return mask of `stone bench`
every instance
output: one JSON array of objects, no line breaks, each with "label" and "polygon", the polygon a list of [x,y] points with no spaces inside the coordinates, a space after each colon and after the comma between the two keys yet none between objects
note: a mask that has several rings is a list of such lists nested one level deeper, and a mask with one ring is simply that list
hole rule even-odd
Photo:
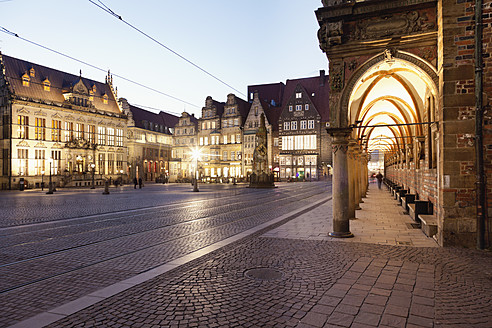
[{"label": "stone bench", "polygon": [[421,229],[424,233],[427,236],[432,238],[433,236],[437,234],[437,219],[435,215],[423,214],[419,214],[418,217],[420,219],[421,225]]},{"label": "stone bench", "polygon": [[416,198],[417,200],[417,195],[415,194],[411,194],[407,193],[403,198],[402,196],[402,206],[407,213],[408,213],[409,209],[408,205],[411,204],[415,203]]},{"label": "stone bench", "polygon": [[401,188],[402,190],[402,186],[398,186],[396,185],[392,187],[391,189],[392,197],[393,195],[394,199],[398,199],[395,197],[397,197],[397,193]]},{"label": "stone bench", "polygon": [[402,198],[404,198],[405,194],[406,194],[410,191],[405,189],[399,189],[397,193],[396,198],[399,204],[402,205]]},{"label": "stone bench", "polygon": [[431,202],[430,201],[418,200],[414,200],[416,201],[412,204],[408,204],[408,212],[410,216],[415,222],[420,223],[419,215],[422,214],[426,215],[430,215],[433,214],[433,206]]}]

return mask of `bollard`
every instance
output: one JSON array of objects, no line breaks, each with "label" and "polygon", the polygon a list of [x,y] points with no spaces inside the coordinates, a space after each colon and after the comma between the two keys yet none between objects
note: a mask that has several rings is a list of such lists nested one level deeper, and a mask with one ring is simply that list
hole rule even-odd
[{"label": "bollard", "polygon": [[102,194],[106,195],[109,194],[110,194],[109,189],[109,181],[107,180],[106,179],[105,184],[104,190]]},{"label": "bollard", "polygon": [[47,193],[45,194],[53,194],[53,185],[51,181],[49,184],[49,189]]}]

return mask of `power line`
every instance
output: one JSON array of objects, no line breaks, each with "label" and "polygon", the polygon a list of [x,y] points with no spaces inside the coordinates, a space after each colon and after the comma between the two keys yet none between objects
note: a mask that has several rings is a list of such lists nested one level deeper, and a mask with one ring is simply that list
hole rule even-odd
[{"label": "power line", "polygon": [[198,69],[216,80],[242,95],[245,97],[247,97],[244,93],[233,87],[219,78],[214,75],[177,52],[173,50],[159,41],[148,34],[144,32],[135,26],[124,20],[121,16],[117,14],[108,7],[100,0],[97,1],[101,4],[98,4],[92,0],[88,0],[93,4],[116,18],[120,20],[127,25],[167,50]]},{"label": "power line", "polygon": [[[20,36],[16,33],[12,32],[4,27],[0,26],[0,32],[2,32],[20,39],[24,41],[49,51],[70,59],[77,62],[95,69],[106,73],[106,70],[89,63],[81,60],[48,47],[27,39]],[[130,79],[120,75],[112,73],[112,75],[126,81],[139,86],[160,94],[188,105],[198,108],[201,107],[181,99],[163,92]]]}]

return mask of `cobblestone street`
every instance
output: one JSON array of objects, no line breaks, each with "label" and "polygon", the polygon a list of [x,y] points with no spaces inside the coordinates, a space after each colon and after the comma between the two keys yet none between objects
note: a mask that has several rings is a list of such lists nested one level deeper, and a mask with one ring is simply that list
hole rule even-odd
[{"label": "cobblestone street", "polygon": [[[235,201],[230,189],[221,190],[214,187],[198,196],[215,195],[213,199],[189,203],[184,216],[181,201],[178,206],[158,204],[159,208],[92,216],[80,221],[75,218],[60,220],[66,223],[59,227],[53,222],[43,224],[40,232],[37,224],[22,227],[25,243],[19,244],[18,236],[7,236],[13,227],[2,230],[3,248],[2,276],[9,278],[2,283],[2,326],[17,323],[16,327],[207,327],[492,327],[492,255],[487,251],[439,247],[419,230],[411,230],[406,223],[411,222],[386,191],[372,187],[351,226],[356,238],[342,240],[326,237],[331,228],[331,198],[326,183],[299,184],[282,184],[275,190],[263,191],[240,188],[241,201]],[[48,233],[49,229],[60,229],[53,245]],[[72,245],[68,254],[59,244]],[[30,261],[35,258],[47,262]]]}]

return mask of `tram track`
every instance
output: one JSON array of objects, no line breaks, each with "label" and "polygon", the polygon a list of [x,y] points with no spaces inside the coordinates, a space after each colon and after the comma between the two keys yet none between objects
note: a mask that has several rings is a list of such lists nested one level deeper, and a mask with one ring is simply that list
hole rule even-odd
[{"label": "tram track", "polygon": [[[104,258],[96,261],[64,270],[47,276],[41,277],[5,288],[0,291],[1,295],[28,286],[36,284],[40,282],[71,273],[127,256],[155,248],[169,243],[173,243],[181,239],[183,240],[197,235],[211,233],[212,231],[227,230],[225,227],[237,226],[239,222],[244,222],[257,216],[257,212],[250,215],[242,215],[238,218],[233,220],[225,220],[221,223],[214,226],[189,233],[181,234],[174,238],[168,238],[164,241],[136,249]],[[18,261],[4,264],[0,268],[6,268],[10,266],[19,265],[34,261],[46,259],[50,257],[96,245],[113,240],[126,238],[146,232],[142,231],[137,233],[120,236],[113,239],[108,239],[87,244],[55,251],[47,254]],[[279,199],[274,199],[266,204],[271,209],[275,212],[275,206],[268,205],[278,202],[288,202],[289,199],[295,199],[299,202],[318,195],[314,192],[303,195],[297,194]],[[216,220],[218,214],[213,217],[205,217],[188,221],[182,222],[164,227],[158,229],[169,229],[180,226],[193,224],[201,220],[207,220],[211,221]],[[229,213],[240,213],[245,208],[239,208]],[[226,234],[222,238],[227,238],[231,236]],[[231,204],[226,204],[225,206],[231,206]]]}]

